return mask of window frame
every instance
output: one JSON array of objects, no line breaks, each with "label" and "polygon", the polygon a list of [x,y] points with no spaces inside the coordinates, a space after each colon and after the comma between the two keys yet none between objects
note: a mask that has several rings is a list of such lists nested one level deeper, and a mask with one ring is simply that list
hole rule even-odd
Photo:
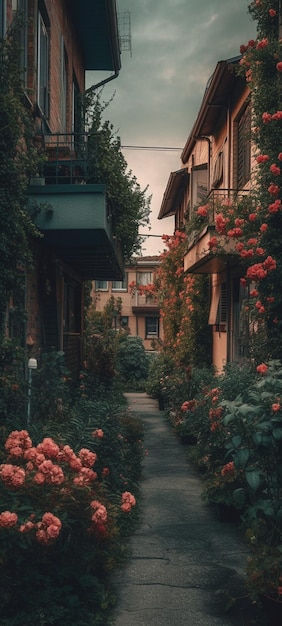
[{"label": "window frame", "polygon": [[48,29],[49,25],[40,7],[38,11],[37,34],[37,104],[41,114],[45,119],[49,119],[50,110],[49,95],[50,97],[49,87],[50,75],[49,77],[50,67],[50,61],[49,57],[50,53],[50,39]]},{"label": "window frame", "polygon": [[[145,338],[148,339],[159,338],[159,317],[155,316],[146,316],[145,319]],[[149,319],[150,320],[152,324],[152,320],[154,320],[156,328],[156,331],[149,331],[148,327],[149,323]]]},{"label": "window frame", "polygon": [[[95,283],[95,291],[105,291],[105,292],[109,290],[108,280],[96,280]],[[100,286],[99,283],[103,283],[107,286]]]},{"label": "window frame", "polygon": [[[112,283],[112,291],[121,291],[126,292],[128,289],[128,280],[127,273],[124,279],[125,280],[119,280],[117,281],[113,280]],[[116,284],[119,283],[119,286],[114,286],[114,284]]]}]

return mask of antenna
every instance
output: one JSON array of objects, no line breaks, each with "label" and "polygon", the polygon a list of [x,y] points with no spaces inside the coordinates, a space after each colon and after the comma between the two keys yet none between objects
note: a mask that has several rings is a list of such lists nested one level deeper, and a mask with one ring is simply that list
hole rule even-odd
[{"label": "antenna", "polygon": [[123,51],[130,52],[130,56],[132,57],[131,36],[131,21],[130,12],[127,10],[121,13],[119,12],[117,16],[118,18],[119,43],[121,52]]}]

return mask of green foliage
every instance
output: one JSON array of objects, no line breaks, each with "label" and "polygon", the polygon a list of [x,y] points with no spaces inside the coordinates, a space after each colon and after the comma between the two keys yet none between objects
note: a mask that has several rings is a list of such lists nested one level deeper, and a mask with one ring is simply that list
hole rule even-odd
[{"label": "green foliage", "polygon": [[25,377],[25,359],[24,350],[18,346],[17,342],[6,338],[2,343],[0,359],[0,425],[3,432],[7,432],[7,429],[22,425],[22,421],[26,414],[27,383]]},{"label": "green foliage", "polygon": [[30,245],[30,237],[37,234],[27,209],[27,186],[31,175],[36,172],[38,164],[38,157],[33,142],[33,123],[30,111],[24,105],[21,74],[19,68],[20,51],[18,42],[17,31],[18,26],[16,22],[4,39],[0,40],[0,145],[0,221],[1,225],[0,244],[0,337],[3,332],[3,315],[11,292],[20,288],[19,266],[27,266],[32,260]]},{"label": "green foliage", "polygon": [[101,96],[90,92],[86,95],[85,104],[86,118],[89,131],[88,147],[89,165],[89,183],[101,183],[106,184],[107,202],[112,221],[113,232],[121,246],[124,258],[129,260],[133,254],[140,253],[143,238],[138,234],[139,227],[149,224],[150,204],[151,197],[147,197],[147,188],[141,190],[136,178],[127,168],[127,164],[122,153],[120,139],[116,134],[110,122],[102,119],[103,113],[108,104],[101,103]]},{"label": "green foliage", "polygon": [[139,337],[135,337],[125,334],[127,335],[121,335],[117,347],[117,359],[116,366],[118,372],[125,384],[132,382],[146,380],[148,373],[148,367],[149,365],[142,339]]}]

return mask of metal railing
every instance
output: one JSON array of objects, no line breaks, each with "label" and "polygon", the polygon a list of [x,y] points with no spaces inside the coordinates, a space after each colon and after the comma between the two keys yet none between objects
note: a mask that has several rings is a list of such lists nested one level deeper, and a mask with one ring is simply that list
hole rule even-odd
[{"label": "metal railing", "polygon": [[89,176],[88,145],[88,133],[55,133],[53,134],[45,134],[35,139],[37,143],[41,140],[42,151],[45,153],[46,159],[43,163],[41,168],[40,175],[46,185],[55,184],[85,184]]}]

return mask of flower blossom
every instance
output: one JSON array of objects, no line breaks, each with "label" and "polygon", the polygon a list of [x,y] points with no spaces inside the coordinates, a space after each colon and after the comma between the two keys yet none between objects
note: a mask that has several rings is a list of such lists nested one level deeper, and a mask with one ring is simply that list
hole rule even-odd
[{"label": "flower blossom", "polygon": [[37,450],[41,453],[50,458],[57,458],[60,450],[59,451],[59,446],[55,443],[53,439],[49,437],[45,437],[42,442],[37,445]]},{"label": "flower blossom", "polygon": [[97,479],[97,473],[88,467],[82,467],[77,476],[72,480],[75,485],[82,486],[88,485],[92,482]]},{"label": "flower blossom", "polygon": [[270,167],[271,168],[269,168],[272,174],[276,175],[280,175],[280,171],[281,172],[279,165],[278,167],[274,162]]},{"label": "flower blossom", "polygon": [[273,402],[272,407],[273,412],[278,412],[281,408],[281,406],[279,402],[275,403],[274,404]]},{"label": "flower blossom", "polygon": [[43,516],[41,521],[37,523],[36,537],[39,543],[44,543],[42,544],[48,545],[52,543],[56,540],[59,535],[60,531],[62,527],[62,523],[60,519],[51,513],[47,511]]},{"label": "flower blossom", "polygon": [[262,49],[268,46],[268,42],[269,43],[267,38],[265,38],[261,39],[261,40],[257,42],[257,49]]},{"label": "flower blossom", "polygon": [[127,513],[130,512],[131,508],[136,505],[136,500],[135,498],[130,492],[126,491],[124,492],[123,493],[121,499],[122,500],[121,509],[122,511]]},{"label": "flower blossom", "polygon": [[262,155],[258,155],[256,158],[257,163],[263,163],[267,161],[268,159],[269,161],[269,155],[265,154],[265,155],[260,154]]},{"label": "flower blossom", "polygon": [[92,432],[92,436],[95,438],[102,438],[104,437],[104,433],[102,429],[98,428],[100,429],[97,429]]},{"label": "flower blossom", "polygon": [[95,463],[97,459],[97,454],[93,452],[92,453],[89,449],[83,448],[79,451],[78,455],[81,461],[83,466],[91,468]]},{"label": "flower blossom", "polygon": [[10,456],[16,457],[20,457],[24,455],[24,451],[32,446],[32,442],[28,432],[29,431],[23,430],[20,431],[16,430],[10,433],[5,443],[5,447],[6,451],[10,454]]},{"label": "flower blossom", "polygon": [[199,207],[198,207],[197,211],[197,215],[201,216],[202,217],[207,217],[208,213],[209,205],[207,204]]},{"label": "flower blossom", "polygon": [[0,528],[10,528],[14,527],[17,523],[18,522],[18,518],[17,514],[9,511],[5,511],[1,513],[0,514]]},{"label": "flower blossom", "polygon": [[282,63],[281,61],[276,64],[276,69],[279,71],[277,72],[282,72]]},{"label": "flower blossom", "polygon": [[268,366],[264,363],[260,363],[262,364],[258,365],[256,369],[258,373],[265,374],[268,370]]},{"label": "flower blossom", "polygon": [[0,477],[3,482],[8,486],[15,487],[19,487],[23,485],[25,481],[26,474],[24,469],[18,466],[10,464],[2,464],[0,467]]},{"label": "flower blossom", "polygon": [[106,507],[98,501],[92,501],[90,504],[91,508],[95,511],[91,518],[91,522],[92,521],[99,524],[104,523],[107,521],[108,516]]},{"label": "flower blossom", "polygon": [[271,9],[270,7],[269,12],[270,17],[275,17],[277,14],[276,10],[272,8]]},{"label": "flower blossom", "polygon": [[222,468],[221,473],[222,476],[231,475],[229,474],[234,475],[236,470],[235,465],[233,461],[230,461]]},{"label": "flower blossom", "polygon": [[265,124],[269,123],[272,119],[272,115],[270,113],[266,112],[265,111],[262,115],[262,119]]}]

